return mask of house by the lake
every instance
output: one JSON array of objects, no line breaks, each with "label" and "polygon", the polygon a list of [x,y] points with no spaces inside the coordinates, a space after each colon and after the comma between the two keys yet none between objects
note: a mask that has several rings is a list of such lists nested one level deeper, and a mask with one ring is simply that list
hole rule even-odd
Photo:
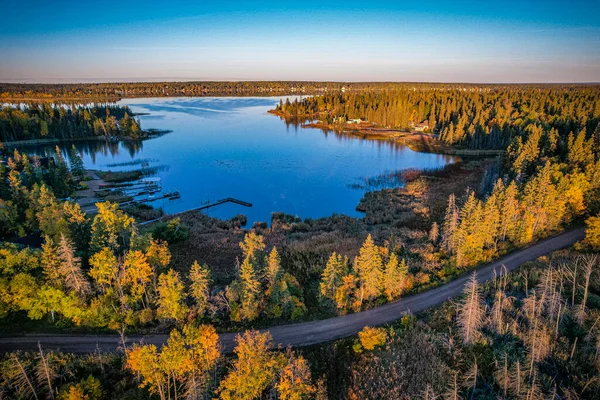
[{"label": "house by the lake", "polygon": [[414,126],[414,131],[418,132],[422,132],[426,131],[430,129],[428,120],[426,120]]}]

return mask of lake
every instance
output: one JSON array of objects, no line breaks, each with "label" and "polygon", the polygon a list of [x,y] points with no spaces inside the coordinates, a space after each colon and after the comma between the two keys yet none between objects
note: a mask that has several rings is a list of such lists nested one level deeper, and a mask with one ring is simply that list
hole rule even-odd
[{"label": "lake", "polygon": [[[205,212],[212,216],[226,219],[238,214],[246,215],[250,226],[257,221],[270,222],[271,212],[283,212],[305,218],[327,217],[335,213],[356,216],[362,215],[355,208],[365,191],[374,188],[396,186],[402,183],[385,177],[388,173],[409,168],[439,168],[454,161],[455,157],[435,154],[417,153],[404,146],[389,141],[363,139],[285,124],[279,117],[266,113],[279,102],[280,98],[170,98],[126,99],[118,103],[128,105],[139,116],[143,129],[165,129],[173,132],[138,143],[75,142],[76,147],[81,151],[86,168],[119,171],[141,168],[142,162],[156,168],[161,179],[164,192],[178,190],[182,194],[179,200],[158,200],[153,202],[154,207],[163,207],[168,214],[198,207],[207,202],[232,197],[254,204],[251,208],[233,204],[222,205]],[[53,146],[22,149],[31,152],[40,153]],[[65,150],[71,145],[63,144]]]}]

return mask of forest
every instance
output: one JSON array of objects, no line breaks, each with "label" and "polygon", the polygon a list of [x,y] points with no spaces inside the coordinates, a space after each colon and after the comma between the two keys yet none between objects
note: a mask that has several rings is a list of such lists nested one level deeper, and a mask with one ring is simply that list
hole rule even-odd
[{"label": "forest", "polygon": [[451,145],[457,145],[475,149],[504,149],[515,139],[525,135],[525,129],[533,123],[545,130],[557,130],[553,135],[562,136],[584,129],[592,133],[600,121],[600,86],[559,87],[534,87],[520,86],[504,88],[498,87],[469,87],[440,89],[434,86],[424,89],[409,88],[351,93],[332,93],[283,102],[273,111],[288,119],[301,121],[315,119],[334,126],[344,126],[348,120],[361,119],[378,126],[407,130],[424,121],[428,121],[428,129],[437,134],[440,140]]},{"label": "forest", "polygon": [[0,109],[0,142],[7,142],[37,139],[74,139],[101,136],[107,137],[116,136],[139,138],[142,132],[139,120],[135,119],[129,107],[111,104],[97,105],[57,105],[50,103],[30,103],[12,106],[6,105]]},{"label": "forest", "polygon": [[[66,158],[59,150],[43,158],[13,151],[0,166],[0,318],[6,327],[23,325],[56,332],[117,332],[122,339],[121,354],[96,353],[84,356],[57,353],[40,348],[37,352],[4,354],[0,374],[1,394],[8,398],[88,399],[119,398],[199,399],[276,398],[284,399],[333,398],[449,398],[595,399],[600,395],[600,264],[597,254],[600,248],[600,93],[597,87],[490,87],[461,90],[451,87],[410,90],[399,88],[323,95],[280,104],[276,111],[286,117],[321,118],[328,123],[355,118],[403,129],[428,118],[435,133],[450,146],[505,149],[502,157],[454,166],[428,177],[436,187],[418,187],[424,177],[418,174],[402,188],[373,191],[364,197],[384,210],[360,220],[336,216],[316,222],[275,214],[270,227],[258,225],[248,230],[227,227],[198,234],[189,217],[172,218],[144,228],[114,203],[99,202],[96,215],[88,215],[71,199],[85,176],[81,156],[73,147]],[[586,224],[586,238],[572,249],[557,252],[481,286],[473,274],[460,299],[385,327],[367,327],[357,336],[310,348],[270,350],[272,338],[253,329],[279,324],[354,313],[444,284],[486,262],[564,230]],[[72,108],[38,104],[2,110],[2,141],[47,137],[66,138],[102,134],[109,124],[117,135],[141,129],[127,108],[105,106]],[[420,190],[425,199],[459,172],[475,176],[452,187],[440,214],[417,203],[418,223],[398,218],[384,200],[389,196]],[[209,235],[231,231],[236,250],[227,275],[195,254],[193,240],[225,252]],[[165,347],[126,343],[126,334],[131,333],[171,333]],[[243,331],[233,355],[222,354],[217,331]],[[23,237],[39,237],[41,249],[12,243]]]},{"label": "forest", "polygon": [[567,88],[578,91],[582,85],[544,84],[532,85],[509,85],[437,83],[367,82],[326,82],[304,81],[232,81],[228,82],[202,81],[192,81],[190,82],[143,82],[68,84],[34,84],[0,83],[0,99],[8,101],[21,101],[25,100],[46,101],[92,100],[115,101],[123,98],[142,97],[189,96],[271,96],[294,95],[311,95],[331,92],[335,93],[354,92],[379,92],[394,89],[427,91],[482,90],[509,90],[525,88],[538,89],[557,88]]}]

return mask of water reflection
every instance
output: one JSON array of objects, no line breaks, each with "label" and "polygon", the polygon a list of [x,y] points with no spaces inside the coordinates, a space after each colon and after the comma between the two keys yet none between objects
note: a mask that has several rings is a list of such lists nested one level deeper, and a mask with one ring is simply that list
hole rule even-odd
[{"label": "water reflection", "polygon": [[[177,212],[198,207],[204,202],[233,197],[254,204],[251,208],[230,204],[211,209],[211,215],[222,218],[229,218],[240,213],[246,214],[250,224],[256,221],[270,221],[271,212],[284,212],[306,218],[329,216],[334,213],[361,216],[355,208],[366,190],[402,185],[402,177],[393,171],[415,168],[438,168],[454,161],[454,157],[435,154],[416,153],[396,142],[361,138],[332,131],[301,127],[301,123],[286,122],[266,112],[279,102],[280,98],[154,98],[150,99],[129,99],[121,101],[138,114],[144,129],[172,130],[168,134],[137,142],[76,141],[59,145],[66,159],[68,150],[73,144],[81,154],[87,168],[104,170],[123,171],[146,168],[161,178],[163,191],[180,191],[181,198],[174,201],[166,200],[156,201],[153,205],[164,208],[166,212]],[[22,147],[26,151],[41,155],[54,151],[56,144]]]}]

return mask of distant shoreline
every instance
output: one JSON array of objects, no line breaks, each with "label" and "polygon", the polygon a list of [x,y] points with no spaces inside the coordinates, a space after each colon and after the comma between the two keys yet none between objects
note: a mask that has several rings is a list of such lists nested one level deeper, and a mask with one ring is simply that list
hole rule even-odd
[{"label": "distant shoreline", "polygon": [[129,142],[140,141],[164,134],[172,132],[171,130],[157,130],[154,129],[142,131],[145,135],[139,138],[133,138],[128,136],[116,137],[116,140],[112,140],[104,136],[92,136],[72,138],[53,138],[37,139],[17,140],[19,141],[2,142],[5,148],[32,145],[40,145],[69,142],[82,141],[102,141],[118,143],[119,142]]}]

